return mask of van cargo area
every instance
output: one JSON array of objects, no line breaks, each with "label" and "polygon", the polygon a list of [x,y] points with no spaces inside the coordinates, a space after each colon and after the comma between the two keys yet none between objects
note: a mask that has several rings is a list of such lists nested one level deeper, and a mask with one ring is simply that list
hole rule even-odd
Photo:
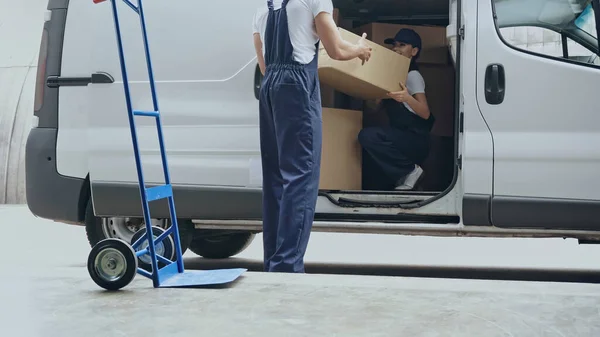
[{"label": "van cargo area", "polygon": [[415,2],[383,0],[360,1],[348,0],[334,0],[334,20],[339,27],[358,35],[367,32],[367,39],[390,49],[390,46],[383,43],[386,38],[392,37],[402,28],[411,28],[421,36],[423,46],[417,64],[425,81],[427,102],[430,110],[436,120],[430,135],[430,150],[426,160],[421,165],[424,171],[424,177],[413,191],[400,191],[394,190],[395,181],[390,180],[374,163],[372,159],[362,150],[357,137],[361,129],[372,126],[389,127],[389,121],[385,110],[373,111],[374,100],[365,100],[342,93],[321,82],[321,93],[323,109],[323,127],[324,139],[322,165],[321,190],[326,193],[335,191],[353,194],[367,192],[373,195],[371,200],[376,202],[381,194],[394,194],[422,196],[438,194],[452,188],[455,174],[456,112],[456,72],[447,37],[447,31],[449,23],[449,1],[421,1]]}]

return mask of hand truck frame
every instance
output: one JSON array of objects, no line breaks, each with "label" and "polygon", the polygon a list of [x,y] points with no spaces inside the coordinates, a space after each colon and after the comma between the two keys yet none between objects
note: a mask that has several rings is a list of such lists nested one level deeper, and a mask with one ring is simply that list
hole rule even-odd
[{"label": "hand truck frame", "polygon": [[[143,0],[137,0],[137,6],[129,0],[121,0],[139,15],[154,111],[133,110],[132,105],[122,39],[116,0],[109,0],[111,4],[124,90],[142,203],[145,226],[136,233],[130,243],[114,238],[102,240],[93,247],[88,257],[88,272],[95,283],[106,290],[118,290],[128,285],[138,274],[152,279],[154,288],[165,287],[190,287],[223,285],[234,281],[248,270],[243,268],[191,271],[184,270],[176,212],[164,141],[161,121],[147,34],[143,5]],[[148,188],[144,180],[134,116],[149,117],[155,118],[163,169],[165,184]],[[151,226],[149,203],[164,198],[168,200],[171,222],[171,226],[166,230]],[[139,267],[138,260],[148,265],[151,272]],[[107,0],[91,0],[96,4],[104,2]],[[152,239],[146,234],[152,232]]]}]

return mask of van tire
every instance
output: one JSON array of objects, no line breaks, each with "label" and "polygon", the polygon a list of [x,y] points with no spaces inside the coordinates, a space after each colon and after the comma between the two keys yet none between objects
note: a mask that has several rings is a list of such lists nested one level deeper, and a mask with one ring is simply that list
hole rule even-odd
[{"label": "van tire", "polygon": [[250,245],[254,238],[255,234],[250,232],[238,232],[231,234],[225,234],[217,236],[195,236],[189,246],[189,250],[202,257],[209,259],[225,259],[236,255],[240,253]]},{"label": "van tire", "polygon": [[[118,238],[130,243],[129,238],[118,235],[108,236],[103,229],[103,221],[109,221],[109,218],[96,217],[93,210],[93,206],[90,199],[86,206],[84,222],[85,220],[85,229],[88,242],[92,248],[99,242],[108,238]],[[178,223],[182,255],[186,252],[193,237],[194,229],[193,223],[191,221],[183,219],[178,219]],[[170,228],[170,218],[166,221],[167,227],[162,229]],[[132,237],[135,231],[131,232]]]}]

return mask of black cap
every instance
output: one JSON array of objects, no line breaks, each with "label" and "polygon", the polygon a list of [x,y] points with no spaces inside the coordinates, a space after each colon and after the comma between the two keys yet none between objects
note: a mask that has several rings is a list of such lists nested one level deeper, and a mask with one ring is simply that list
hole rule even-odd
[{"label": "black cap", "polygon": [[388,38],[384,40],[384,44],[394,44],[397,42],[409,44],[414,48],[419,48],[419,53],[418,51],[417,57],[421,51],[421,39],[418,33],[411,29],[407,28],[403,28],[398,31],[394,38]]}]

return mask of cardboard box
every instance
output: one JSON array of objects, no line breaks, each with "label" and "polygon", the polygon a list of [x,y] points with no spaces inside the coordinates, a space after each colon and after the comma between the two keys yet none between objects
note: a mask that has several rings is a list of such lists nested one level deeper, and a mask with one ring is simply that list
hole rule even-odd
[{"label": "cardboard box", "polygon": [[[400,90],[399,82],[405,82],[410,64],[409,59],[371,41],[366,42],[373,48],[370,60],[363,65],[361,60],[357,58],[349,61],[339,61],[331,59],[322,45],[319,51],[319,75],[321,83],[328,85],[345,94],[362,99],[376,99],[387,98],[387,92]],[[352,43],[356,43],[361,37],[343,28],[339,28],[342,38]]]},{"label": "cardboard box", "polygon": [[422,49],[417,63],[448,64],[449,60],[448,44],[446,34],[446,27],[430,26],[421,26],[379,23],[371,23],[353,29],[354,33],[360,35],[364,32],[367,33],[367,39],[381,45],[390,46],[383,43],[386,38],[394,37],[397,32],[403,28],[410,28],[414,30],[420,35],[422,42]]},{"label": "cardboard box", "polygon": [[359,133],[362,128],[362,111],[326,108],[323,108],[323,136],[322,155],[319,188],[329,190],[362,190],[362,150],[357,138]]}]

